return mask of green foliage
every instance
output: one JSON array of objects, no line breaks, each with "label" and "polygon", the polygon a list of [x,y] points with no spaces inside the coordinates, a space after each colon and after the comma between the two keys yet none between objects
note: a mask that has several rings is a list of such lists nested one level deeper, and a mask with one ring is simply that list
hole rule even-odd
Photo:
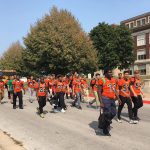
[{"label": "green foliage", "polygon": [[22,74],[23,72],[23,67],[22,56],[23,48],[18,41],[16,42],[11,44],[9,48],[5,51],[0,59],[0,69],[3,70],[16,70],[18,74]]},{"label": "green foliage", "polygon": [[97,66],[97,54],[90,39],[86,33],[82,29],[79,23],[71,13],[65,10],[59,10],[54,6],[50,13],[51,14],[47,14],[33,26],[31,26],[30,31],[24,39],[24,43],[26,47],[24,51],[24,57],[23,57],[27,70],[32,74],[39,74],[45,73],[43,74],[54,73],[66,73],[73,70],[80,71],[87,73],[96,70]]},{"label": "green foliage", "polygon": [[93,28],[90,33],[90,36],[93,41],[93,45],[94,45],[98,52],[99,61],[99,65],[100,69],[104,69],[106,68],[113,69],[117,67],[120,69],[125,69],[127,68],[134,62],[133,45],[131,34],[129,30],[126,27],[122,26],[109,25],[105,23],[99,23],[99,25]]}]

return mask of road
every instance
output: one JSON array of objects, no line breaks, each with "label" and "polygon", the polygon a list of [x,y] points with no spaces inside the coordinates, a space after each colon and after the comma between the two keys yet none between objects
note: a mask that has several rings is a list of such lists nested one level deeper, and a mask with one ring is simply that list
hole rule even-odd
[{"label": "road", "polygon": [[127,112],[126,108],[124,109],[123,113],[123,123],[119,124],[114,118],[111,131],[112,137],[105,137],[97,133],[97,119],[99,115],[99,111],[92,108],[87,108],[85,104],[83,104],[83,110],[78,110],[75,108],[68,107],[67,113],[61,113],[55,114],[51,112],[52,108],[48,103],[44,110],[46,114],[44,119],[40,118],[36,113],[37,101],[30,103],[28,102],[28,98],[27,94],[24,98],[24,103],[25,105],[23,110],[17,109],[13,110],[11,105],[7,98],[4,99],[4,103],[0,105],[0,129],[7,132],[14,138],[22,142],[25,149],[30,150],[101,150],[105,149],[110,150],[149,150],[150,146],[150,105],[146,105],[139,111],[141,120],[138,124],[132,124],[132,125],[128,123]]}]

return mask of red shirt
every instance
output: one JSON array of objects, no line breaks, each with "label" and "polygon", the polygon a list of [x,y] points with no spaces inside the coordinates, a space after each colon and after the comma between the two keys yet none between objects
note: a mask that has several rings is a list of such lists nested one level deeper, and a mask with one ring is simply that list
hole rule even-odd
[{"label": "red shirt", "polygon": [[13,81],[12,83],[14,88],[14,92],[21,92],[23,87],[23,81],[19,80],[20,81]]},{"label": "red shirt", "polygon": [[[116,97],[116,95],[114,91],[116,90],[116,79],[112,78],[110,80],[107,78],[103,78],[105,79],[100,79],[98,82],[98,85],[102,86],[102,96],[112,99],[115,99]],[[103,83],[104,81],[105,80],[105,83]]]},{"label": "red shirt", "polygon": [[0,84],[0,90],[4,90],[5,83],[3,82],[5,81],[1,81]]}]

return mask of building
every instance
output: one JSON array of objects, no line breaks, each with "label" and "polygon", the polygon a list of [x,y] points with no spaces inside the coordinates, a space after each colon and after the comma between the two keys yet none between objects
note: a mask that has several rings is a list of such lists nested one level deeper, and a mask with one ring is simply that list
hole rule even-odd
[{"label": "building", "polygon": [[123,24],[129,28],[131,30],[134,42],[134,51],[136,55],[136,60],[133,66],[131,66],[131,69],[132,75],[134,70],[139,70],[141,71],[141,75],[150,75],[150,12],[144,14],[125,20],[120,23]]}]

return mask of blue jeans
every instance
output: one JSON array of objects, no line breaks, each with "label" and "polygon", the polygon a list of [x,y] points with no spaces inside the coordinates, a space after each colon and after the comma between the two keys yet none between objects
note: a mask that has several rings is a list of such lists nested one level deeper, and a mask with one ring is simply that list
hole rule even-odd
[{"label": "blue jeans", "polygon": [[104,105],[103,112],[105,114],[107,114],[110,121],[116,116],[116,105],[114,100],[112,99],[110,99],[106,97],[102,97],[102,101]]},{"label": "blue jeans", "polygon": [[76,106],[80,106],[81,100],[81,92],[77,92],[76,95],[76,104],[75,102]]}]

